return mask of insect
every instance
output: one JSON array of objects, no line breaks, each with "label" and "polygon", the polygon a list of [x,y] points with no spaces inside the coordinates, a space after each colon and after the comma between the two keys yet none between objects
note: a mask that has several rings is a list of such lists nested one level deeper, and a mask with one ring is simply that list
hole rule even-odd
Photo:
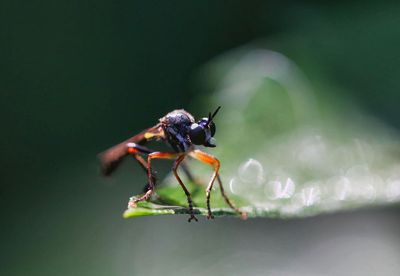
[{"label": "insect", "polygon": [[[193,220],[198,221],[194,214],[192,196],[179,176],[177,171],[180,164],[190,179],[191,173],[183,166],[182,161],[189,156],[213,167],[213,173],[206,189],[207,219],[214,219],[210,206],[210,202],[211,190],[216,179],[219,184],[221,193],[227,204],[244,218],[246,214],[234,206],[234,205],[225,193],[219,173],[220,163],[218,159],[213,156],[198,149],[197,146],[216,147],[214,135],[216,131],[216,127],[213,120],[221,107],[218,107],[214,112],[196,122],[193,116],[183,109],[174,110],[163,117],[159,119],[159,123],[154,126],[147,129],[121,143],[116,145],[100,154],[101,170],[104,175],[110,175],[117,167],[125,156],[132,155],[140,165],[147,172],[148,182],[145,188],[144,194],[139,197],[130,200],[128,206],[132,208],[136,207],[138,202],[148,200],[155,191],[155,183],[156,179],[152,167],[152,161],[155,159],[174,159],[172,170],[175,177],[185,193],[187,198],[190,216],[189,221]],[[174,151],[166,152],[154,151],[144,146],[149,140],[154,140],[161,141],[169,145]],[[143,156],[148,156],[146,161]]]}]

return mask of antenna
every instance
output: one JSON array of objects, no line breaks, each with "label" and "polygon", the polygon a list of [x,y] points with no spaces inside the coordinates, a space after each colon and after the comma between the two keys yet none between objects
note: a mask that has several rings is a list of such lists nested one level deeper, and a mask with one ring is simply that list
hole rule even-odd
[{"label": "antenna", "polygon": [[216,115],[220,109],[221,107],[220,105],[214,112],[211,116],[211,112],[209,112],[208,121],[206,125],[207,126],[211,123],[213,119]]},{"label": "antenna", "polygon": [[215,117],[219,110],[220,110],[221,106],[219,106],[215,111],[211,117],[211,120]]}]

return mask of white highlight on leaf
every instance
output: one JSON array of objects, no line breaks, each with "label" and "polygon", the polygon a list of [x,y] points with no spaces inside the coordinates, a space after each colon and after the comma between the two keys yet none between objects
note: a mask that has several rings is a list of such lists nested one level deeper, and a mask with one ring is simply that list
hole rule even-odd
[{"label": "white highlight on leaf", "polygon": [[231,192],[232,193],[238,195],[240,194],[240,192],[237,186],[236,179],[237,178],[231,178],[229,182],[229,188]]},{"label": "white highlight on leaf", "polygon": [[320,189],[317,187],[308,187],[303,189],[301,194],[303,205],[309,207],[307,206],[311,206],[319,202],[320,200]]},{"label": "white highlight on leaf", "polygon": [[[347,113],[347,108],[342,110],[332,104],[332,110],[324,110],[320,113],[324,105],[319,107],[309,82],[301,70],[289,59],[282,54],[264,49],[247,50],[240,52],[228,61],[229,66],[222,61],[221,72],[225,72],[217,86],[216,104],[223,102],[225,107],[219,118],[224,124],[220,131],[225,134],[225,138],[219,142],[229,150],[240,146],[242,142],[236,133],[239,126],[244,133],[251,133],[257,143],[250,141],[231,158],[241,162],[239,166],[221,173],[222,178],[228,180],[231,192],[247,201],[248,206],[253,206],[257,212],[265,210],[294,215],[316,213],[364,206],[371,203],[377,204],[400,201],[400,158],[396,154],[400,146],[397,135],[384,126],[358,112],[356,108],[351,107],[351,112]],[[275,89],[270,80],[277,83],[279,87]],[[306,208],[313,205],[319,208]],[[330,102],[321,102],[329,106]],[[250,156],[258,159],[246,159]]]},{"label": "white highlight on leaf", "polygon": [[309,167],[319,167],[323,165],[327,155],[326,152],[326,145],[321,135],[315,135],[311,136],[303,137],[303,139],[298,145],[299,149],[297,151],[297,158],[300,163],[308,166]]},{"label": "white highlight on leaf", "polygon": [[352,194],[354,198],[358,198],[363,199],[367,201],[371,201],[375,200],[377,196],[377,192],[375,187],[383,187],[384,185],[383,181],[381,177],[377,175],[372,173],[367,165],[356,165],[349,169],[346,174],[352,186],[354,191]]},{"label": "white highlight on leaf", "polygon": [[395,201],[400,199],[400,177],[399,179],[395,179],[391,180],[391,179],[388,180],[388,184],[385,192],[386,198],[390,201]]},{"label": "white highlight on leaf", "polygon": [[295,185],[292,179],[288,177],[284,185],[282,182],[278,181],[271,181],[270,184],[272,185],[273,193],[273,198],[276,199],[287,199],[292,197],[295,191]]},{"label": "white highlight on leaf", "polygon": [[254,159],[249,159],[249,160],[242,164],[239,169],[239,176],[242,181],[246,183],[250,183],[254,184],[258,186],[262,185],[264,181],[264,171],[263,167],[260,162]]},{"label": "white highlight on leaf", "polygon": [[337,200],[342,201],[347,200],[351,194],[352,190],[350,180],[346,177],[342,176],[340,177],[335,177],[327,182],[327,185],[332,185],[334,188],[335,195],[334,196]]}]

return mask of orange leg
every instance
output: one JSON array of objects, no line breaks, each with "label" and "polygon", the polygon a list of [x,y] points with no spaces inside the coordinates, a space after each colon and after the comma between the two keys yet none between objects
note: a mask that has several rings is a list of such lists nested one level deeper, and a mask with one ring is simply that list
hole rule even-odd
[{"label": "orange leg", "polygon": [[147,166],[147,170],[149,182],[149,190],[141,197],[132,201],[129,205],[136,206],[137,202],[146,200],[153,194],[154,190],[154,177],[151,170],[151,159],[176,159],[173,168],[173,172],[175,176],[185,193],[189,204],[189,211],[191,216],[189,219],[189,223],[193,219],[197,221],[197,218],[194,216],[193,205],[190,193],[189,192],[177,173],[177,169],[179,165],[185,157],[185,153],[175,153],[157,152],[153,152],[148,155]]},{"label": "orange leg", "polygon": [[214,170],[212,177],[206,189],[206,199],[208,214],[207,218],[209,219],[213,219],[214,217],[212,214],[210,206],[210,198],[211,190],[212,188],[219,171],[220,165],[220,163],[218,159],[211,155],[206,153],[199,150],[195,150],[191,152],[190,151],[189,155],[194,158],[202,162],[210,165],[213,166]]},{"label": "orange leg", "polygon": [[[178,158],[179,154],[174,153],[153,152],[148,155],[147,166],[148,183],[149,187],[148,191],[142,196],[129,202],[129,207],[136,207],[137,203],[141,201],[145,201],[149,199],[152,194],[154,193],[155,185],[155,178],[152,172],[151,165],[151,160],[154,159],[158,158],[163,159],[173,159]],[[134,148],[130,148],[130,153],[136,153],[138,149]]]},{"label": "orange leg", "polygon": [[187,155],[181,154],[175,161],[173,167],[173,171],[174,175],[178,181],[185,193],[187,197],[189,207],[190,217],[188,220],[190,223],[193,218],[196,222],[197,221],[199,220],[194,216],[193,205],[190,192],[189,192],[179,176],[177,172],[177,170],[179,166],[186,156]]},{"label": "orange leg", "polygon": [[[139,198],[133,200],[129,200],[128,207],[135,208],[137,203],[138,202],[146,200],[154,193],[155,183],[156,179],[154,174],[152,173],[151,172],[151,177],[152,181],[151,182],[149,181],[144,190],[145,194]],[[128,150],[127,148],[128,153],[132,155],[146,172],[147,174],[148,169],[148,165],[147,163],[139,153],[143,153],[142,147],[134,143],[129,143],[128,146]]]},{"label": "orange leg", "polygon": [[146,172],[147,174],[147,170],[148,166],[146,161],[140,156],[136,150],[132,148],[128,148],[128,152],[135,158],[140,165]]},{"label": "orange leg", "polygon": [[[147,163],[141,155],[137,154],[131,154],[145,171],[147,175],[148,165]],[[153,171],[151,175],[152,179],[153,185],[155,188],[156,178],[155,174]],[[147,184],[144,188],[144,192],[147,192],[149,190],[150,186],[150,185],[148,182]]]},{"label": "orange leg", "polygon": [[227,204],[234,210],[238,213],[240,214],[242,219],[247,219],[247,213],[242,211],[233,204],[232,202],[225,193],[224,187],[223,187],[221,179],[219,173],[217,176],[217,180],[219,184],[222,196],[223,196]]},{"label": "orange leg", "polygon": [[221,193],[225,200],[228,205],[234,210],[240,214],[241,214],[241,217],[245,219],[248,215],[246,213],[241,211],[236,207],[234,205],[225,193],[219,174],[220,163],[218,159],[211,155],[206,153],[199,150],[195,150],[191,152],[190,151],[189,155],[194,158],[202,162],[210,165],[214,167],[214,172],[206,190],[206,195],[208,214],[208,218],[210,219],[214,218],[211,211],[210,204],[210,193],[216,178],[217,178],[221,191]]},{"label": "orange leg", "polygon": [[150,151],[144,151],[143,148],[145,147],[142,147],[139,145],[135,143],[128,143],[127,145],[127,149],[128,153],[132,155],[137,161],[140,165],[145,171],[147,173],[148,168],[148,164],[147,163],[139,154],[140,153],[148,154],[152,152],[153,152],[146,148],[144,148]]}]

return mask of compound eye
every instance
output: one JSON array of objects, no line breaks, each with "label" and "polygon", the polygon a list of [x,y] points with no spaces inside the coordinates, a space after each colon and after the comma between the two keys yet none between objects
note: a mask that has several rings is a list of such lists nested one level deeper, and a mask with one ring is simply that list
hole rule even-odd
[{"label": "compound eye", "polygon": [[198,123],[193,123],[190,128],[189,133],[190,140],[191,140],[193,144],[200,145],[204,144],[206,138],[206,134],[203,127],[197,124]]},{"label": "compound eye", "polygon": [[211,132],[211,136],[215,136],[214,135],[216,131],[216,127],[214,123],[215,122],[211,122],[209,125],[210,130]]}]

